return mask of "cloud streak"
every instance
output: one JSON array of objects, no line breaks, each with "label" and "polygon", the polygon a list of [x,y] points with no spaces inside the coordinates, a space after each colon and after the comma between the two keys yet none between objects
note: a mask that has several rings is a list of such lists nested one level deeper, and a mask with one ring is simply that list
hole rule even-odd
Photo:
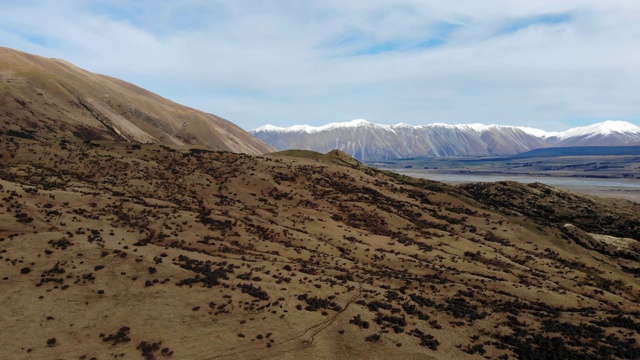
[{"label": "cloud streak", "polygon": [[524,2],[515,0],[461,1],[449,5],[440,1],[389,0],[319,1],[234,1],[230,0],[138,1],[56,1],[33,1],[8,1],[0,14],[0,45],[52,57],[60,57],[92,71],[109,74],[137,84],[168,98],[225,117],[248,129],[268,123],[281,126],[304,123],[314,125],[360,118],[382,123],[465,123],[478,122],[542,127],[551,131],[608,119],[640,122],[640,43],[639,4],[628,1],[573,0]]}]

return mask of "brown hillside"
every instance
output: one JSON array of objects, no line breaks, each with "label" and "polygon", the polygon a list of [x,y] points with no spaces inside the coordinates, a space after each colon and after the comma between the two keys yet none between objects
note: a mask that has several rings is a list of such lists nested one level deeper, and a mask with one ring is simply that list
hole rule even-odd
[{"label": "brown hillside", "polygon": [[[597,242],[632,250],[638,235],[624,238],[612,228],[588,229],[578,220],[563,233],[564,221],[541,221],[537,215],[487,201],[513,193],[536,204],[536,194],[548,190],[505,183],[488,190],[489,196],[447,185],[387,173],[358,165],[341,155],[277,154],[262,157],[196,149],[177,150],[157,144],[31,140],[0,133],[0,319],[0,358],[25,359],[302,359],[509,359],[631,359],[640,357],[640,263]],[[595,199],[591,221],[604,223],[609,216],[632,225],[640,219],[631,202],[612,204]],[[579,197],[557,195],[556,214],[571,214],[587,200]]]},{"label": "brown hillside", "polygon": [[0,131],[13,131],[24,136],[42,139],[49,139],[66,137],[84,140],[114,140],[147,143],[156,143],[173,146],[198,145],[213,149],[254,154],[260,154],[273,151],[272,147],[256,139],[234,124],[219,117],[177,104],[127,82],[107,76],[91,73],[62,60],[45,58],[6,48],[0,48]]}]

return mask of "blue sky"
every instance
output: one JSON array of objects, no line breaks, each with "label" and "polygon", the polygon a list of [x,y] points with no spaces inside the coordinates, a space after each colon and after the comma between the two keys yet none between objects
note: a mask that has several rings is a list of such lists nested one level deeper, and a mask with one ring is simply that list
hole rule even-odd
[{"label": "blue sky", "polygon": [[296,124],[318,125],[361,118],[385,124],[473,123],[523,125],[554,131],[611,119],[640,123],[640,2],[623,0],[483,0],[438,1],[434,0],[264,0],[183,0],[179,1],[85,0],[4,0],[0,14],[0,45],[49,57],[62,58],[91,71],[107,74],[135,83],[167,98],[226,118],[248,130],[268,123],[284,127]]}]

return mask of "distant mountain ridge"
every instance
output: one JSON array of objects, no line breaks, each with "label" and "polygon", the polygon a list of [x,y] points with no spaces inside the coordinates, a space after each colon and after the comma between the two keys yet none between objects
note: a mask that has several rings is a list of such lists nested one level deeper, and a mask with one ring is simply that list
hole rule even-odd
[{"label": "distant mountain ridge", "polygon": [[236,125],[220,117],[178,104],[130,83],[109,76],[92,73],[75,66],[63,60],[46,58],[7,48],[0,47],[0,133],[11,133],[39,139],[115,140],[142,143],[155,143],[172,146],[202,146],[212,149],[252,154],[256,155],[274,151],[270,146],[256,139]]},{"label": "distant mountain ridge", "polygon": [[385,160],[423,156],[468,156],[511,155],[545,147],[590,146],[613,146],[636,145],[640,142],[640,127],[627,122],[610,120],[584,127],[573,128],[563,132],[549,132],[535,128],[516,126],[472,124],[455,125],[443,124],[434,124],[415,126],[401,123],[396,125],[375,124],[362,119],[347,122],[329,124],[317,127],[305,125],[299,125],[283,128],[268,124],[248,132],[279,150],[298,149],[325,152],[335,149],[341,150],[362,161]]}]

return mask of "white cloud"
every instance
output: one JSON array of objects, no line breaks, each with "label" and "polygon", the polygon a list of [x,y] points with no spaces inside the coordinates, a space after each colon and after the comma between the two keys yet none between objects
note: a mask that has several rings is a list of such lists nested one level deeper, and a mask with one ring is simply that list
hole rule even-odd
[{"label": "white cloud", "polygon": [[363,117],[375,122],[420,124],[432,122],[462,123],[481,122],[545,127],[549,130],[560,130],[570,126],[612,118],[639,122],[640,48],[639,2],[631,1],[567,0],[563,1],[469,0],[451,2],[414,0],[237,1],[231,0],[141,1],[132,6],[130,1],[69,1],[8,2],[0,14],[0,44],[35,53],[62,58],[93,71],[123,78],[173,99],[225,117],[248,129],[267,123],[285,126],[299,123],[320,124]]}]

